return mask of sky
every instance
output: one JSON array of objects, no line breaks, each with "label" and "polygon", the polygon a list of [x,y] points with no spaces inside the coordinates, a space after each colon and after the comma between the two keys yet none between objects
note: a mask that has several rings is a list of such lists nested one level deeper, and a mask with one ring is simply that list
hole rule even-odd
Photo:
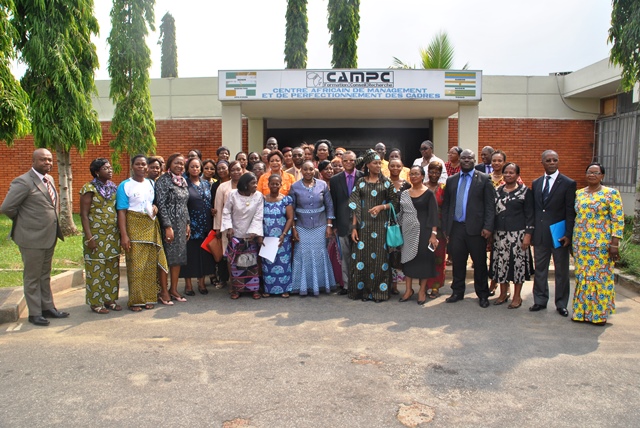
[{"label": "sky", "polygon": [[[392,65],[394,55],[410,65],[419,63],[419,49],[426,46],[436,33],[446,30],[456,48],[454,68],[460,68],[467,62],[471,70],[482,70],[485,75],[547,75],[554,72],[574,71],[608,57],[610,48],[607,39],[611,10],[611,0],[540,0],[534,1],[490,0],[482,2],[475,0],[441,1],[429,0],[360,0],[360,33],[358,41],[358,68],[387,68]],[[286,0],[156,0],[155,13],[156,31],[149,34],[147,42],[152,52],[151,78],[160,78],[159,24],[164,14],[169,11],[175,19],[178,50],[179,77],[198,77],[217,76],[219,70],[284,69],[284,49]],[[307,69],[331,69],[331,50],[327,25],[327,0],[308,0],[309,35],[307,44],[308,54]],[[111,0],[95,0],[95,13],[100,25],[100,35],[94,39],[101,64],[95,79],[109,79],[107,68],[109,49],[106,40],[111,29],[110,18]]]}]

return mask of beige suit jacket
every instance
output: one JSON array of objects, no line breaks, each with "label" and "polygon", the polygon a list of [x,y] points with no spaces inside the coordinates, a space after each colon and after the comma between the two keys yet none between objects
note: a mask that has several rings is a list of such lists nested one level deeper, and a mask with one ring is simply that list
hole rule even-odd
[{"label": "beige suit jacket", "polygon": [[34,171],[30,171],[12,180],[7,196],[0,207],[0,211],[12,219],[13,223],[11,237],[18,246],[26,248],[39,249],[49,249],[55,244],[56,238],[64,239],[58,222],[59,199],[52,176],[47,175],[47,179],[51,181],[52,186],[56,194],[56,202],[55,207],[45,185]]}]

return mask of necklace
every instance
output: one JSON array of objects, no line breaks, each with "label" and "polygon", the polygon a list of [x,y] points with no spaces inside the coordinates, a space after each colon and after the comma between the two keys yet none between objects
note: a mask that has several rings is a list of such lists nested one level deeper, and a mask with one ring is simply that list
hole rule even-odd
[{"label": "necklace", "polygon": [[600,184],[599,183],[598,187],[592,190],[590,187],[587,187],[587,192],[590,193],[595,193],[601,190],[603,186]]}]

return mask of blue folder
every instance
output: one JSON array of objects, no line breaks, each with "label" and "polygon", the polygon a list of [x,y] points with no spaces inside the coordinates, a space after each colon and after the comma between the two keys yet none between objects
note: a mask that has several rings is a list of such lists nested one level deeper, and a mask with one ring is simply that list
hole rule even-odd
[{"label": "blue folder", "polygon": [[566,224],[565,219],[561,221],[556,223],[549,226],[552,237],[554,248],[558,248],[562,246],[562,243],[558,240],[566,235]]}]

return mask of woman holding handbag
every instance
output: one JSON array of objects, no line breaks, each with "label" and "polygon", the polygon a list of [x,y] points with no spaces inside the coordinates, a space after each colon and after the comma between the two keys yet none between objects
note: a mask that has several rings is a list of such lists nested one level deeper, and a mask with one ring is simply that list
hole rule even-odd
[{"label": "woman holding handbag", "polygon": [[373,300],[377,303],[388,299],[391,280],[388,249],[386,241],[390,207],[398,207],[398,193],[391,181],[381,174],[381,158],[375,151],[370,149],[365,154],[363,158],[364,167],[364,176],[357,180],[350,196],[349,206],[354,212],[351,236],[354,242],[352,258],[352,279],[349,283],[348,296],[351,299]]},{"label": "woman holding handbag", "polygon": [[434,252],[438,245],[437,233],[438,219],[438,208],[434,194],[424,185],[425,173],[424,169],[418,165],[414,165],[410,170],[409,176],[412,187],[401,194],[400,203],[399,224],[401,225],[404,243],[402,247],[401,260],[405,276],[406,292],[399,301],[404,302],[408,301],[414,293],[412,286],[413,278],[419,279],[420,289],[418,295],[418,304],[423,305],[427,299],[426,291],[428,278],[436,276]]},{"label": "woman holding handbag", "polygon": [[[402,162],[399,156],[392,158],[393,153],[399,154],[399,150],[395,149],[390,152],[390,158],[387,170],[389,174],[388,176],[394,187],[400,193],[412,187],[411,184],[404,179],[403,176],[409,177],[409,168],[404,167]],[[400,247],[390,247],[390,262],[392,270],[392,287],[391,294],[398,295],[399,293],[397,286],[398,282],[405,282],[405,276],[402,271],[402,267],[400,262],[401,258]]]}]

